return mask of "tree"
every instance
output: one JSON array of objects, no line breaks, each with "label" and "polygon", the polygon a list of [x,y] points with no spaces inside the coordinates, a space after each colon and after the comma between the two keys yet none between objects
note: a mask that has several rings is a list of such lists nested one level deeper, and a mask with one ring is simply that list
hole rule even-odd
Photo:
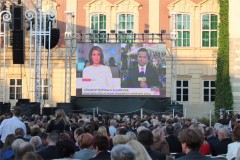
[{"label": "tree", "polygon": [[230,82],[229,69],[229,18],[228,20],[229,14],[229,1],[227,0],[219,0],[220,9],[219,13],[220,13],[219,34],[219,45],[217,63],[217,68],[216,87],[215,108],[216,112],[217,111],[221,108],[225,108],[229,110],[231,110],[232,109],[233,101],[232,91]]}]

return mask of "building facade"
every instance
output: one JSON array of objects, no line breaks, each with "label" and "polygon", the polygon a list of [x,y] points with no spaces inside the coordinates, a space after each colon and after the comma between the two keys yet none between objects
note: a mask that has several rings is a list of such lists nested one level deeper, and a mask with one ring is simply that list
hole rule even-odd
[{"label": "building facade", "polygon": [[[65,11],[71,11],[73,15],[74,32],[79,33],[110,33],[112,29],[117,33],[125,33],[130,30],[133,33],[143,33],[147,30],[151,33],[159,33],[164,30],[168,33],[174,31],[178,33],[174,49],[176,61],[175,65],[176,71],[173,76],[175,81],[171,84],[171,58],[169,53],[167,57],[167,96],[178,102],[183,105],[186,110],[187,116],[191,117],[208,116],[210,110],[214,110],[216,70],[216,61],[218,49],[218,37],[219,7],[218,0],[53,0],[43,0],[43,10],[52,9],[56,10],[57,16],[57,22],[54,27],[60,28],[61,33],[59,42],[57,46],[51,50],[51,68],[50,72],[46,72],[46,61],[43,53],[42,60],[42,70],[41,75],[42,79],[41,88],[42,93],[47,95],[46,99],[41,101],[42,104],[48,104],[53,107],[59,102],[65,102],[65,59],[66,51],[65,47],[66,43],[64,39],[66,27],[66,16]],[[12,107],[15,104],[18,98],[34,100],[34,76],[33,65],[30,65],[30,58],[29,47],[30,39],[28,38],[29,32],[25,31],[26,38],[25,39],[25,63],[21,65],[12,63],[12,57],[11,46],[7,44],[6,53],[6,66],[3,65],[3,55],[0,59],[1,63],[0,67],[1,75],[1,87],[0,98],[12,103]],[[230,0],[230,7],[230,74],[233,91],[234,101],[234,108],[237,110],[240,102],[239,78],[240,74],[239,69],[239,63],[240,33],[238,33],[239,23],[233,18],[240,14],[236,6],[240,6],[238,0]],[[72,55],[71,85],[71,95],[76,96],[76,69],[76,53]],[[166,39],[167,49],[170,50],[171,45],[169,40]],[[32,5],[23,1],[26,10]],[[157,43],[160,41],[148,41]],[[6,73],[5,79],[3,72]]]}]

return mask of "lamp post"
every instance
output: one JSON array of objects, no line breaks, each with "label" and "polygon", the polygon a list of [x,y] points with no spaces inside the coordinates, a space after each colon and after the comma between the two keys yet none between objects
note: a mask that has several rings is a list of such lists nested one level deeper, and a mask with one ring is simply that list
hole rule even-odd
[{"label": "lamp post", "polygon": [[[55,14],[56,14],[54,10],[50,10],[46,11],[43,14],[42,9],[42,2],[41,0],[37,0],[35,5],[33,9],[30,9],[26,10],[25,15],[26,19],[30,22],[30,48],[29,52],[30,58],[30,67],[31,69],[32,67],[32,52],[34,52],[34,98],[35,102],[41,102],[43,99],[43,92],[41,88],[41,84],[42,79],[41,76],[43,67],[47,68],[46,71],[48,75],[47,80],[48,78],[48,95],[50,92],[50,75],[51,69],[50,62],[51,54],[50,50],[51,34],[51,29],[52,25],[51,24],[55,19],[56,18]],[[44,47],[46,44],[46,36],[48,36],[48,46],[48,50],[47,55],[46,57],[45,48],[42,52],[42,39]],[[30,69],[29,73],[30,77],[32,74],[32,70]],[[34,43],[34,50],[32,47],[32,43]],[[42,62],[42,53],[44,57]],[[45,63],[46,59],[48,59],[49,60]],[[31,84],[30,81],[31,77],[29,80],[29,84]],[[47,29],[47,22],[49,27]],[[32,37],[34,40],[34,42],[32,42]],[[45,64],[46,65],[42,67],[41,66]]]}]

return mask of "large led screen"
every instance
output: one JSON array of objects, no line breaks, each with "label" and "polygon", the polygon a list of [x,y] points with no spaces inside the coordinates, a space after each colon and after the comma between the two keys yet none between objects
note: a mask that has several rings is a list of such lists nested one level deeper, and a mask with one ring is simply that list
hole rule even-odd
[{"label": "large led screen", "polygon": [[85,96],[83,97],[92,96],[120,96],[127,97],[125,96],[156,97],[166,97],[166,44],[147,43],[78,43],[77,46],[76,69],[76,90],[77,88],[76,96],[78,97]]}]

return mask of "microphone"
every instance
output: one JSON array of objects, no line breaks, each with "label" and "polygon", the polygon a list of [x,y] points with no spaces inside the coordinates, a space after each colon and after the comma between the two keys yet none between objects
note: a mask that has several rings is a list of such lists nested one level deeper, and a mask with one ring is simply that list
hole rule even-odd
[{"label": "microphone", "polygon": [[145,82],[146,80],[146,78],[144,72],[140,72],[139,74],[138,81],[141,82]]}]

